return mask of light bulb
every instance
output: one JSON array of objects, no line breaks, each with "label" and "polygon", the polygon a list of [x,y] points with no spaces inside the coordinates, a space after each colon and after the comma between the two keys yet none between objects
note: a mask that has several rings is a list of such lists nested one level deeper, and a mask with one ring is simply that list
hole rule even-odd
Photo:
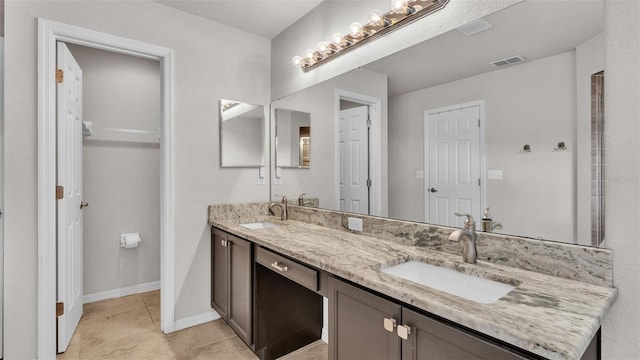
[{"label": "light bulb", "polygon": [[409,0],[392,0],[392,6],[391,4],[392,11],[398,14],[406,14],[407,10],[407,7]]},{"label": "light bulb", "polygon": [[314,57],[314,50],[310,49],[307,49],[304,53],[304,57],[307,59],[313,59]]},{"label": "light bulb", "polygon": [[382,25],[383,23],[383,15],[382,11],[378,9],[375,9],[371,11],[371,12],[368,19],[370,25]]},{"label": "light bulb", "polygon": [[349,26],[350,35],[354,37],[358,37],[361,36],[362,26],[360,23],[356,22],[354,22]]},{"label": "light bulb", "polygon": [[340,46],[342,42],[344,38],[344,37],[341,33],[335,33],[332,37],[332,42],[336,45]]},{"label": "light bulb", "polygon": [[294,56],[292,59],[292,64],[295,66],[300,66],[302,64],[303,60],[304,59],[300,56]]},{"label": "light bulb", "polygon": [[329,45],[328,43],[324,41],[320,41],[317,46],[318,51],[322,53],[326,52]]}]

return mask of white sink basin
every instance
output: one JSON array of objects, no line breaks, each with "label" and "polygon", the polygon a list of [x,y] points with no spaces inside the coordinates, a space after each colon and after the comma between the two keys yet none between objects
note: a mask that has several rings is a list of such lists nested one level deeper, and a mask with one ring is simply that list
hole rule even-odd
[{"label": "white sink basin", "polygon": [[272,228],[280,226],[280,225],[265,221],[260,221],[262,222],[256,222],[240,224],[240,226],[245,228],[254,230],[257,229],[263,229]]},{"label": "white sink basin", "polygon": [[457,271],[432,265],[418,261],[409,261],[404,263],[381,270],[382,272],[426,286],[480,303],[486,304],[493,303],[516,288],[510,285],[474,276],[461,273]]}]

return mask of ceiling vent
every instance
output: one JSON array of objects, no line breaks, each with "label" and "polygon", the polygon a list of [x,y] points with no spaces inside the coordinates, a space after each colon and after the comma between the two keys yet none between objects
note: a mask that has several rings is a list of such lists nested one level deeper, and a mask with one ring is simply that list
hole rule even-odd
[{"label": "ceiling vent", "polygon": [[490,63],[495,67],[499,67],[508,65],[516,63],[524,62],[526,60],[523,57],[518,55],[519,56],[515,56],[492,62]]},{"label": "ceiling vent", "polygon": [[494,26],[483,18],[476,20],[465,25],[458,27],[457,30],[461,32],[467,36],[471,36],[489,29],[490,29]]}]

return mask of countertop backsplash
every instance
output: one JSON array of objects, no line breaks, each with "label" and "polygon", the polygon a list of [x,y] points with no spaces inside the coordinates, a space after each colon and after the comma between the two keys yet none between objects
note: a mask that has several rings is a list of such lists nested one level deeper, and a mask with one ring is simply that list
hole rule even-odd
[{"label": "countertop backsplash", "polygon": [[[564,243],[491,233],[478,232],[478,259],[502,265],[514,267],[601,286],[613,287],[613,273],[612,254],[610,250]],[[363,218],[363,230],[362,234],[403,244],[427,248],[455,255],[461,254],[461,244],[447,239],[453,229],[449,227],[348,213],[330,210],[299,206],[290,204],[288,208],[289,219],[344,231],[351,231],[347,229],[347,217]],[[250,222],[269,215],[269,202],[210,205],[209,210],[210,222],[217,220]]]}]

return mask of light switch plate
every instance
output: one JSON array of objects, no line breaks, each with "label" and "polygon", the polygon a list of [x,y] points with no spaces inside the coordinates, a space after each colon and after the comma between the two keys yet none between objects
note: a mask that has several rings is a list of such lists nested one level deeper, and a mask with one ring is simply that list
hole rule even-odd
[{"label": "light switch plate", "polygon": [[488,180],[502,180],[503,178],[503,170],[488,170],[487,176]]},{"label": "light switch plate", "polygon": [[348,220],[348,229],[350,230],[363,232],[363,220],[361,219],[349,217]]}]

